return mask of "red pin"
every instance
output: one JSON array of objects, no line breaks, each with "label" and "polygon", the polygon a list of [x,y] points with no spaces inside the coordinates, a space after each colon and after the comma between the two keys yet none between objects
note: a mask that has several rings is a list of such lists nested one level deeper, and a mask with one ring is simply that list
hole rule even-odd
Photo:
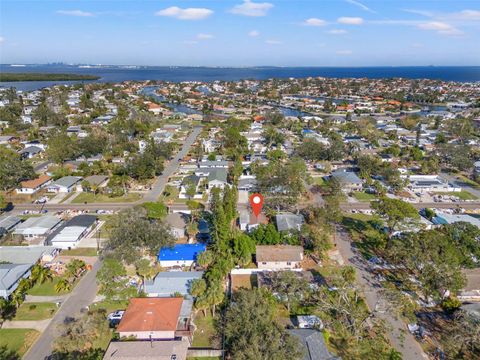
[{"label": "red pin", "polygon": [[264,200],[263,196],[262,195],[258,193],[255,193],[251,195],[249,199],[251,207],[252,207],[254,214],[255,214],[257,218],[258,216],[261,212]]}]

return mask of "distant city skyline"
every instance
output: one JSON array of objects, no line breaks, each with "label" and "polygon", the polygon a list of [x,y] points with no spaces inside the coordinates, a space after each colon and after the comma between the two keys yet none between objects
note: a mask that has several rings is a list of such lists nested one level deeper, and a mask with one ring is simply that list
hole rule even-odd
[{"label": "distant city skyline", "polygon": [[393,1],[366,0],[282,1],[227,0],[223,1],[74,1],[59,0],[49,1],[24,1],[4,0],[1,5],[0,26],[0,63],[50,63],[54,62],[122,65],[181,66],[373,66],[480,65],[480,7],[478,1]]}]

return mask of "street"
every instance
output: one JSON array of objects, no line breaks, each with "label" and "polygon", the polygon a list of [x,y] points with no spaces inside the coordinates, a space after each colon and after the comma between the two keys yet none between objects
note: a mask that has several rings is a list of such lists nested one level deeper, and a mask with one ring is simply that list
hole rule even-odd
[{"label": "street", "polygon": [[352,248],[350,236],[345,230],[339,228],[335,238],[336,242],[336,246],[346,264],[353,266],[356,270],[356,279],[365,297],[368,306],[375,317],[382,319],[386,322],[389,338],[393,347],[402,354],[403,360],[415,360],[428,359],[428,357],[415,339],[408,331],[404,322],[396,316],[388,306],[384,309],[380,309],[381,305],[387,303],[387,300],[383,298],[380,292],[381,288],[375,282],[366,262],[358,252]]},{"label": "street", "polygon": [[101,265],[100,260],[97,260],[93,266],[92,270],[88,271],[79,282],[72,292],[62,304],[60,308],[45,330],[24,356],[24,360],[41,360],[48,359],[52,352],[52,344],[58,335],[58,326],[60,325],[68,318],[74,317],[80,314],[81,309],[91,304],[95,297],[97,292],[96,275]]}]

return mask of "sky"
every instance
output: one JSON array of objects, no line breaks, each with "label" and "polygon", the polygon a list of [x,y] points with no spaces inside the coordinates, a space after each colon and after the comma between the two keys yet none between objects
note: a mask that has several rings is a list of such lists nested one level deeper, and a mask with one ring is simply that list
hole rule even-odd
[{"label": "sky", "polygon": [[257,0],[177,1],[154,0],[34,0],[0,0],[0,63],[39,63],[62,62],[67,63],[196,66],[398,66],[421,65],[480,65],[480,0],[425,0],[421,1],[403,0]]}]

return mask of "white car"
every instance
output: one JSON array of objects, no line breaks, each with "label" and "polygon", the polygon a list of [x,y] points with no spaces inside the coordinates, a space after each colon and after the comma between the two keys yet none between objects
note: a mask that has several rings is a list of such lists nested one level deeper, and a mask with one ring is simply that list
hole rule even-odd
[{"label": "white car", "polygon": [[120,310],[113,312],[109,314],[108,314],[107,318],[109,321],[116,320],[121,320],[125,311],[121,310]]}]

